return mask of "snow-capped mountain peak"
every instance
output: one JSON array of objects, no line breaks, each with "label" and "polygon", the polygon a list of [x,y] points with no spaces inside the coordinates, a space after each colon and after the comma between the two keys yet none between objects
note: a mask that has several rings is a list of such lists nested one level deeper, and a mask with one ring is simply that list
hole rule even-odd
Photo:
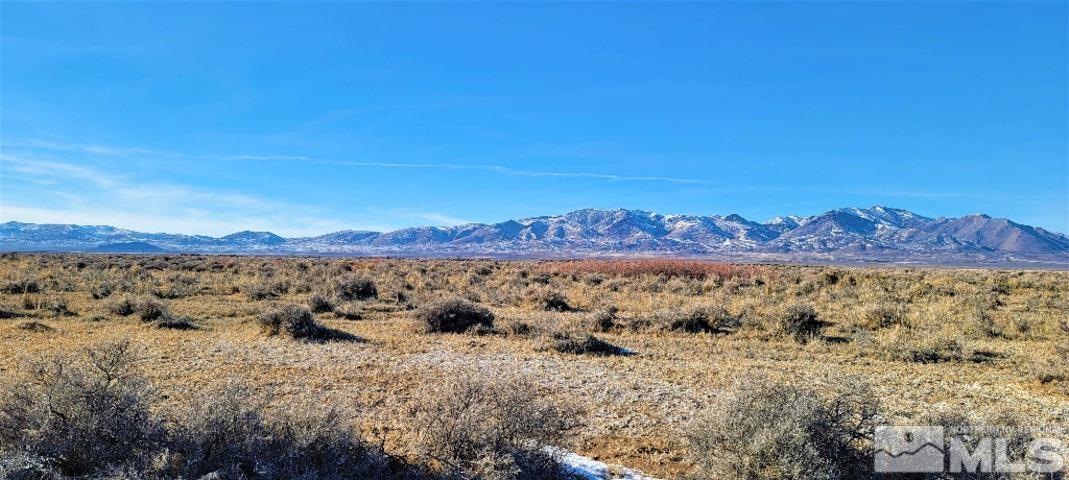
[{"label": "snow-capped mountain peak", "polygon": [[614,210],[582,209],[560,215],[533,217],[490,224],[475,223],[450,227],[413,227],[385,233],[347,230],[311,237],[287,239],[269,232],[244,231],[218,238],[193,235],[143,233],[109,226],[56,225],[9,222],[0,224],[1,250],[90,251],[124,251],[126,245],[139,245],[142,252],[154,247],[171,252],[451,256],[479,255],[548,257],[623,254],[655,254],[777,259],[812,258],[855,260],[920,260],[940,262],[1001,261],[1029,258],[1069,263],[1069,236],[981,214],[955,218],[930,218],[907,210],[881,206],[863,208],[842,208],[811,216],[779,216],[759,224],[737,214],[700,216],[680,214],[664,215],[642,210]]}]

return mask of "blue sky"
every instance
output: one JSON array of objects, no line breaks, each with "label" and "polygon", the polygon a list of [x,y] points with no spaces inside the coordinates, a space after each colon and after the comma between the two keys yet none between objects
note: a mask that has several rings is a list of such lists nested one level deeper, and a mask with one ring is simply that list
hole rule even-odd
[{"label": "blue sky", "polygon": [[1069,231],[1069,155],[1067,143],[1067,6],[1065,2],[644,3],[28,3],[2,2],[0,219],[55,223],[109,224],[142,230],[216,234],[260,228],[286,235],[318,234],[346,228],[383,230],[415,225],[488,221],[564,212],[579,208],[639,208],[663,213],[738,214],[760,221],[779,214],[814,214],[842,206],[890,205],[937,217],[983,212],[1063,232]]}]

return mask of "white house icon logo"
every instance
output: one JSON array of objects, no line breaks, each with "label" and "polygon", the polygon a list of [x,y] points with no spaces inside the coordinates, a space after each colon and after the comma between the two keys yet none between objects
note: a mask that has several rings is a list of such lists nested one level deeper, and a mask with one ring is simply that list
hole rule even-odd
[{"label": "white house icon logo", "polygon": [[875,454],[875,463],[874,467],[876,472],[942,472],[944,468],[945,451],[944,446],[944,428],[936,426],[881,426],[876,428],[874,440]]}]

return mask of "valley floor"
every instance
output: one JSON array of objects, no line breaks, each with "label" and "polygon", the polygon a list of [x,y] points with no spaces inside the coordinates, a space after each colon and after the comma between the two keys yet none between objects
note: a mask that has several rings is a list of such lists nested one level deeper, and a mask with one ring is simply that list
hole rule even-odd
[{"label": "valley floor", "polygon": [[[125,338],[141,348],[143,373],[162,394],[162,410],[225,378],[275,393],[277,403],[298,399],[351,406],[368,435],[382,440],[387,451],[406,454],[411,434],[405,411],[422,389],[464,372],[492,378],[505,372],[529,376],[546,395],[577,403],[585,415],[571,450],[593,459],[634,468],[659,478],[675,478],[696,469],[687,440],[688,430],[737,379],[760,375],[821,389],[851,375],[869,384],[880,402],[882,420],[891,423],[921,423],[940,412],[965,412],[980,421],[1013,417],[1023,424],[1069,426],[1069,273],[889,268],[771,266],[720,266],[715,269],[650,262],[621,269],[609,262],[560,262],[40,255],[16,255],[0,259],[4,293],[0,295],[0,367],[7,375],[24,359]],[[356,336],[345,340],[314,342],[264,334],[257,319],[265,310],[287,303],[306,305],[314,294],[322,294],[336,311],[315,314],[320,325]],[[438,298],[456,296],[486,307],[495,315],[493,330],[463,333],[425,333],[416,320],[422,307]],[[126,296],[157,299],[172,317],[186,317],[197,329],[171,329],[116,312],[115,301]],[[634,353],[627,355],[589,355],[553,347],[559,332],[591,336]],[[777,320],[789,306],[810,307],[821,323],[804,338],[785,332]],[[355,275],[373,282],[377,291],[363,299],[337,299],[338,280]],[[37,287],[18,289],[19,282],[35,282]]]}]

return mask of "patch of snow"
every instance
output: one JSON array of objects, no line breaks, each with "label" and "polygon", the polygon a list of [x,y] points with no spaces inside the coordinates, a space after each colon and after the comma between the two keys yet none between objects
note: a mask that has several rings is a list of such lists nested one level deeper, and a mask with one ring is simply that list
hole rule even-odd
[{"label": "patch of snow", "polygon": [[563,466],[568,473],[582,480],[657,480],[652,477],[647,476],[638,471],[616,466],[611,467],[607,464],[575,453],[559,449],[550,449],[555,453],[559,455]]}]

